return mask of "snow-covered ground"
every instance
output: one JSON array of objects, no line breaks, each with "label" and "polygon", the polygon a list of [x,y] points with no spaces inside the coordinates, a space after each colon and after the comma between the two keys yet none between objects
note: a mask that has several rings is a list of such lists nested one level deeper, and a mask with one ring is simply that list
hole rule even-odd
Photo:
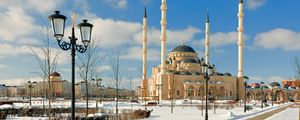
[{"label": "snow-covered ground", "polygon": [[[174,110],[172,115],[169,101],[161,101],[159,106],[147,106],[147,110],[153,110],[150,117],[145,120],[199,120],[204,119],[205,111],[203,109],[203,117],[201,114],[201,109],[196,106],[201,106],[201,101],[194,100],[192,104],[182,104],[185,102],[182,100],[178,100],[174,102],[175,105]],[[208,115],[209,119],[216,120],[234,120],[238,119],[242,120],[256,116],[275,109],[289,105],[294,103],[288,103],[277,105],[279,104],[274,104],[274,106],[269,106],[262,109],[260,107],[260,102],[254,101],[246,104],[253,106],[253,109],[244,113],[243,104],[238,104],[234,107],[225,109],[227,107],[217,108],[215,115],[213,109],[208,111]],[[144,103],[137,103],[119,102],[119,111],[126,110],[132,110],[145,109]],[[71,104],[71,101],[60,100],[62,101],[53,102],[51,107],[65,108],[69,108]],[[104,102],[101,104],[99,104],[99,107],[109,110],[110,112],[114,112],[115,108],[115,102]],[[4,105],[0,106],[0,109],[8,108],[13,107],[17,108],[22,107],[30,107],[28,103],[17,103],[12,106],[8,105]],[[291,108],[286,110],[288,112],[278,113],[280,117],[280,114],[293,114],[293,116],[298,117],[298,113],[296,108]],[[20,117],[9,117],[8,119],[12,120],[19,119],[33,120],[42,119],[48,119],[43,117],[38,118]],[[32,107],[42,107],[43,105],[42,101],[38,100],[32,100]],[[85,108],[85,101],[77,101],[76,107],[81,108]],[[88,108],[95,108],[96,106],[95,101],[91,101]],[[270,120],[274,120],[278,118],[276,117],[274,118],[270,118]],[[218,103],[227,102],[225,101],[218,101]],[[45,100],[45,108],[48,104]]]},{"label": "snow-covered ground", "polygon": [[272,116],[266,119],[267,120],[298,120],[299,118],[299,108],[300,110],[299,106],[298,108],[288,108],[285,110],[276,114],[275,114]]},{"label": "snow-covered ground", "polygon": [[[203,110],[203,117],[201,114],[201,109],[199,109],[195,107],[175,107],[172,115],[170,107],[162,107],[156,106],[154,107],[148,107],[148,109],[153,109],[153,111],[150,118],[147,118],[147,120],[204,120],[205,110]],[[214,120],[243,120],[254,117],[256,116],[275,109],[277,108],[286,106],[291,104],[293,103],[286,103],[284,104],[277,105],[266,107],[262,109],[261,109],[259,105],[257,107],[253,107],[253,110],[245,112],[244,114],[243,106],[237,106],[232,109],[216,109],[216,114],[214,114],[214,110],[212,109],[208,111],[208,118]]]}]

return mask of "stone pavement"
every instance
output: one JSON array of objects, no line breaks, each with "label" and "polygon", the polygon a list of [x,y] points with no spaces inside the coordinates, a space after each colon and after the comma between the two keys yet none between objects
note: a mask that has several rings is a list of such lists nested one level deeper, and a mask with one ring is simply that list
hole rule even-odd
[{"label": "stone pavement", "polygon": [[249,119],[247,120],[264,120],[272,116],[273,115],[278,113],[282,111],[287,109],[288,108],[293,106],[295,104],[291,104],[293,105],[290,105],[280,108],[273,110],[269,112],[267,112],[263,114],[259,115]]}]

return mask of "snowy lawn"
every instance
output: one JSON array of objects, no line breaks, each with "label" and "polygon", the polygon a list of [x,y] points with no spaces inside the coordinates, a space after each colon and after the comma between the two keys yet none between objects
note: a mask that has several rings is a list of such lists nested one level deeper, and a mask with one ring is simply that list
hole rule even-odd
[{"label": "snowy lawn", "polygon": [[[148,107],[148,109],[153,109],[153,111],[151,114],[150,118],[145,119],[148,120],[200,120],[204,120],[205,110],[203,110],[203,116],[201,116],[201,109],[200,109],[196,107],[191,107],[187,106],[187,107],[178,106],[174,108],[174,111],[172,115],[171,112],[171,108],[166,106],[156,106],[152,107]],[[254,107],[253,110],[248,111],[244,114],[243,106],[237,106],[232,109],[219,109],[221,108],[216,109],[216,114],[214,114],[214,110],[212,109],[208,111],[208,118],[214,120],[239,120],[237,119],[244,120],[256,116],[275,109],[277,108],[286,106],[291,104],[293,103],[285,103],[287,104],[283,104],[266,107],[262,109],[259,107]]]},{"label": "snowy lawn", "polygon": [[[174,108],[173,114],[171,114],[170,101],[161,101],[159,106],[147,106],[147,110],[153,110],[150,117],[145,120],[200,120],[204,119],[205,111],[203,109],[203,116],[201,116],[201,109],[198,107],[196,107],[201,105],[201,101],[197,100],[193,100],[191,104],[182,104],[185,102],[182,100],[178,100],[173,103],[176,105]],[[256,101],[251,101],[251,103],[247,103],[247,105],[253,106],[253,109],[244,113],[243,104],[235,104],[233,108],[229,108],[225,109],[225,107],[219,108],[216,109],[216,114],[214,114],[214,110],[210,109],[208,112],[208,118],[214,120],[234,120],[238,119],[242,120],[250,118],[278,108],[292,104],[294,103],[288,103],[277,105],[279,104],[274,104],[274,106],[269,106],[262,109],[260,107],[260,102]],[[140,104],[134,103],[133,104],[126,102],[120,102],[119,105],[120,112],[125,111],[131,110],[145,109],[144,103],[138,103]],[[71,102],[69,101],[57,101],[52,103],[52,108],[70,108]],[[105,109],[111,112],[115,112],[115,102],[103,102],[102,104],[98,104],[100,108]],[[14,108],[25,107],[30,107],[28,103],[17,103],[12,106],[6,105],[0,106],[0,109],[14,107]],[[22,117],[7,117],[11,120],[18,119],[32,120],[43,119],[48,119],[43,117],[38,118]],[[37,100],[37,101],[32,100],[32,107],[42,107],[42,102]],[[81,108],[85,108],[85,101],[76,101],[76,107]],[[95,101],[91,101],[89,104],[89,108],[95,108],[96,106]],[[295,109],[291,109],[286,113],[292,113],[298,115]],[[49,105],[45,100],[45,108]],[[218,103],[224,103],[227,101],[218,101]]]}]

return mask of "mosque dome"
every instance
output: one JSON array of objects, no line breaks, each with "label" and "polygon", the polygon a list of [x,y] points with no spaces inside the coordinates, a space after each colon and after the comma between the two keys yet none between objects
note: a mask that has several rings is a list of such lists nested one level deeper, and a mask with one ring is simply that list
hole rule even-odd
[{"label": "mosque dome", "polygon": [[275,87],[275,86],[280,87],[280,84],[277,82],[272,82],[270,85],[270,86]]},{"label": "mosque dome", "polygon": [[57,72],[54,72],[49,75],[51,76],[58,77],[62,76]]},{"label": "mosque dome", "polygon": [[192,47],[185,45],[180,45],[176,47],[170,52],[190,52],[195,53],[195,51]]}]

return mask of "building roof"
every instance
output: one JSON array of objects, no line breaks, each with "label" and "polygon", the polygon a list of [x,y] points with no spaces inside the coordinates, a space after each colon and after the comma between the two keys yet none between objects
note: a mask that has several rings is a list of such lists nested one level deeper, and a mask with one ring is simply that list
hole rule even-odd
[{"label": "building roof", "polygon": [[60,77],[60,74],[58,72],[54,72],[49,75],[52,76]]},{"label": "building roof", "polygon": [[272,82],[270,85],[270,86],[275,87],[275,86],[280,87],[280,84],[277,82]]},{"label": "building roof", "polygon": [[180,45],[174,48],[171,52],[190,52],[195,53],[195,51],[192,47],[182,44],[184,45]]}]

